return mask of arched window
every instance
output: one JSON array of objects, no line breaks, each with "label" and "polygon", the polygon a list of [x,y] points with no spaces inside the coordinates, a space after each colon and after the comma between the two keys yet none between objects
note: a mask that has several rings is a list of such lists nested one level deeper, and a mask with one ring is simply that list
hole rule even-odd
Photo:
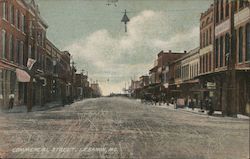
[{"label": "arched window", "polygon": [[246,60],[249,61],[250,61],[250,24],[249,22],[246,26]]}]

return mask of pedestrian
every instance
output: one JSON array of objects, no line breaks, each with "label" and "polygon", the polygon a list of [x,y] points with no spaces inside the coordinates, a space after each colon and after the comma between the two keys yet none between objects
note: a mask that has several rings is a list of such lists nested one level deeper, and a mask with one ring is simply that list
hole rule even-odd
[{"label": "pedestrian", "polygon": [[200,103],[200,109],[203,110],[203,100],[201,98],[199,105]]},{"label": "pedestrian", "polygon": [[213,104],[211,97],[208,99],[208,104],[209,110],[208,115],[213,115],[214,111]]},{"label": "pedestrian", "polygon": [[171,104],[174,104],[174,99],[175,101],[174,97],[171,97]]},{"label": "pedestrian", "polygon": [[192,108],[193,111],[194,109],[194,101],[192,97],[189,104],[190,108]]},{"label": "pedestrian", "polygon": [[205,99],[205,110],[208,110],[209,109],[208,105],[208,101],[209,101],[207,97]]},{"label": "pedestrian", "polygon": [[201,113],[202,112],[204,112],[203,107],[204,104],[203,99],[201,99],[199,104],[200,104]]},{"label": "pedestrian", "polygon": [[10,96],[9,103],[9,110],[13,109],[14,102],[14,98],[11,94]]}]

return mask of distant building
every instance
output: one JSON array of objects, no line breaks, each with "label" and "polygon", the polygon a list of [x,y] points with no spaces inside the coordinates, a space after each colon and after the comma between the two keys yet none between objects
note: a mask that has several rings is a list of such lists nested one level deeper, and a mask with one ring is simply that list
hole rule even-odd
[{"label": "distant building", "polygon": [[100,88],[98,83],[92,83],[90,87],[91,87],[92,91],[91,94],[92,92],[91,97],[97,98],[95,97],[100,97],[102,95],[101,92]]},{"label": "distant building", "polygon": [[173,61],[178,59],[186,54],[186,51],[182,52],[172,52],[170,49],[168,52],[160,51],[162,52],[158,53],[157,58],[154,63],[154,67],[151,69],[149,71],[150,84],[147,91],[145,92],[149,92],[154,94],[158,94],[158,93],[163,91],[163,89],[165,89],[163,85],[164,81],[166,81],[167,77],[166,75],[169,63]]},{"label": "distant building", "polygon": [[141,88],[148,86],[149,84],[149,76],[145,75],[144,75],[139,78],[140,82],[140,87],[143,87]]}]

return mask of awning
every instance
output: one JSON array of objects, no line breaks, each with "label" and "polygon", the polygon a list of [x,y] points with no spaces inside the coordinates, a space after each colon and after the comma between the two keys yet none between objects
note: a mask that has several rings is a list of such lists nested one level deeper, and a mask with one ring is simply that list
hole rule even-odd
[{"label": "awning", "polygon": [[172,92],[182,92],[182,90],[169,90]]},{"label": "awning", "polygon": [[16,73],[17,79],[19,82],[30,82],[30,78],[31,78],[29,74],[25,71],[20,69],[16,69]]},{"label": "awning", "polygon": [[1,62],[0,63],[0,69],[14,70],[13,67],[10,66]]},{"label": "awning", "polygon": [[195,89],[190,91],[195,92],[204,92],[213,91],[217,91],[214,89],[210,89],[202,88],[200,89]]},{"label": "awning", "polygon": [[199,82],[199,79],[195,79],[193,80],[189,80],[182,83],[182,84],[186,84],[197,83]]}]

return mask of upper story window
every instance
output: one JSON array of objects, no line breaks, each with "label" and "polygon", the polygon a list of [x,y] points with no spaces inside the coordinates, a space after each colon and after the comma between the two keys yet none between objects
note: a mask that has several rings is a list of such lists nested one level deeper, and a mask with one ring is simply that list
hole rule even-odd
[{"label": "upper story window", "polygon": [[226,0],[226,17],[230,16],[229,15],[229,4],[228,0]]},{"label": "upper story window", "polygon": [[228,32],[225,37],[225,56],[226,54],[225,59],[226,65],[228,65],[229,60],[230,46],[230,38]]},{"label": "upper story window", "polygon": [[18,39],[16,42],[16,49],[17,49],[16,53],[17,53],[16,61],[19,65],[20,61],[20,41]]},{"label": "upper story window", "polygon": [[245,5],[244,4],[243,0],[239,0],[239,8],[241,8]]},{"label": "upper story window", "polygon": [[223,20],[224,18],[224,5],[223,0],[221,0],[220,5],[220,19]]},{"label": "upper story window", "polygon": [[19,12],[20,11],[16,10],[15,15],[15,24],[18,29],[19,29],[18,22],[18,16]]},{"label": "upper story window", "polygon": [[239,34],[238,49],[238,62],[241,63],[243,59],[242,60],[243,56],[242,58],[243,52],[243,31],[242,26],[239,30]]},{"label": "upper story window", "polygon": [[210,22],[210,18],[208,17],[206,20],[206,24],[208,24]]},{"label": "upper story window", "polygon": [[224,66],[223,65],[223,61],[224,47],[224,38],[222,35],[220,38],[220,67]]},{"label": "upper story window", "polygon": [[210,40],[208,40],[209,36],[208,33],[209,35],[208,30],[206,30],[206,47],[208,45],[208,41]]},{"label": "upper story window", "polygon": [[25,18],[23,14],[21,12],[21,31],[24,32],[25,30]]},{"label": "upper story window", "polygon": [[10,20],[11,24],[15,25],[14,24],[14,19],[15,15],[13,14],[15,14],[14,11],[14,6],[12,5],[10,5]]},{"label": "upper story window", "polygon": [[219,1],[217,0],[216,3],[216,23],[220,22],[219,21]]},{"label": "upper story window", "polygon": [[6,5],[7,7],[6,2],[3,2],[2,5],[2,18],[6,20],[7,19],[6,10]]},{"label": "upper story window", "polygon": [[236,1],[234,1],[234,9],[237,13],[238,9],[238,2]]},{"label": "upper story window", "polygon": [[250,61],[250,24],[249,22],[246,26],[246,60],[249,61]]},{"label": "upper story window", "polygon": [[205,22],[203,20],[202,25],[202,29],[205,25]]},{"label": "upper story window", "polygon": [[19,57],[20,65],[23,65],[24,63],[24,54],[23,56],[24,49],[24,45],[22,40],[20,43],[20,55],[19,53],[20,56]]},{"label": "upper story window", "polygon": [[6,48],[7,42],[7,35],[5,30],[2,30],[2,58],[4,58],[4,60],[7,56],[7,49],[6,51],[7,46]]},{"label": "upper story window", "polygon": [[205,31],[203,34],[203,47],[205,47],[205,37],[206,39],[205,35]]},{"label": "upper story window", "polygon": [[29,35],[31,38],[32,34],[32,25],[33,25],[31,20],[30,22],[29,20]]},{"label": "upper story window", "polygon": [[16,24],[18,29],[20,29],[20,13],[17,9],[16,20],[17,18]]},{"label": "upper story window", "polygon": [[28,58],[31,58],[31,55],[32,49],[30,44],[28,47]]},{"label": "upper story window", "polygon": [[10,35],[9,44],[9,50],[10,60],[13,61],[14,61],[14,47],[15,49],[14,44],[13,35]]},{"label": "upper story window", "polygon": [[209,44],[212,44],[212,30],[210,26],[209,31]]},{"label": "upper story window", "polygon": [[219,41],[217,38],[215,41],[215,63],[216,69],[218,66],[218,62],[219,48]]}]

